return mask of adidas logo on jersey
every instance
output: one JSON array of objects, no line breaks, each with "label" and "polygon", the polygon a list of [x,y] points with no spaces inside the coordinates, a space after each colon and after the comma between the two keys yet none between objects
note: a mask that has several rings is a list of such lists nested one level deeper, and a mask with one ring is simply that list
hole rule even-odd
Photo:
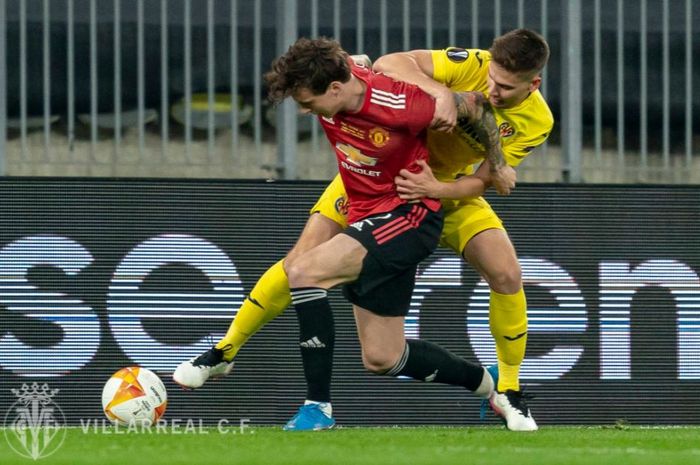
[{"label": "adidas logo on jersey", "polygon": [[300,341],[300,346],[306,348],[324,348],[327,346],[323,342],[319,340],[317,336],[315,336],[305,341],[301,342]]}]

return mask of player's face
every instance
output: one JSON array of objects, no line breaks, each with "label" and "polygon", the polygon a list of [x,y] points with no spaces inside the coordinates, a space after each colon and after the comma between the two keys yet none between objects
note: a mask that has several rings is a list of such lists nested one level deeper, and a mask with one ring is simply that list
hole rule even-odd
[{"label": "player's face", "polygon": [[333,86],[329,86],[329,88],[325,93],[316,95],[312,93],[309,89],[303,88],[296,91],[292,96],[299,106],[301,114],[306,114],[310,113],[330,118],[340,111],[340,102],[336,92],[334,91]]},{"label": "player's face", "polygon": [[492,106],[498,108],[510,108],[515,106],[522,102],[529,94],[537,89],[541,81],[541,77],[537,76],[533,78],[526,77],[507,71],[491,60],[489,66],[487,82],[489,97],[489,101]]}]

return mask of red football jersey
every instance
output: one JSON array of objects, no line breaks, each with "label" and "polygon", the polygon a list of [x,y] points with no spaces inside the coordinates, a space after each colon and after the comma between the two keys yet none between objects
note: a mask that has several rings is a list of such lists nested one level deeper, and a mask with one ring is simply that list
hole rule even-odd
[{"label": "red football jersey", "polygon": [[[329,118],[319,116],[319,120],[336,154],[340,173],[348,196],[348,222],[352,223],[373,214],[387,212],[406,202],[398,197],[394,180],[403,167],[415,172],[421,169],[416,165],[416,160],[428,160],[429,154],[426,145],[426,129],[433,117],[435,106],[434,98],[414,85],[397,81],[363,67],[352,65],[352,74],[367,85],[363,107],[357,113],[341,112]],[[425,205],[436,212],[441,204],[435,199],[423,199]]]}]

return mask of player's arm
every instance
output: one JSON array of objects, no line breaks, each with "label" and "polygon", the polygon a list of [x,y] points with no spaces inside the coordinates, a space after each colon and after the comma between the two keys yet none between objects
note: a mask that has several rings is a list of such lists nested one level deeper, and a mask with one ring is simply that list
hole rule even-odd
[{"label": "player's arm", "polygon": [[515,186],[515,171],[506,164],[500,142],[500,136],[495,116],[487,99],[482,92],[459,92],[453,94],[459,118],[466,118],[470,120],[479,138],[486,150],[485,157],[488,163],[490,183],[500,195],[508,195]]},{"label": "player's arm", "polygon": [[[405,169],[400,171],[400,175],[395,180],[399,197],[405,200],[416,200],[426,197],[457,200],[481,196],[487,188],[491,186],[491,171],[488,160],[482,163],[474,174],[461,177],[454,181],[446,182],[437,180],[428,165],[423,160],[416,162],[423,170],[415,174]],[[515,169],[506,164],[502,169],[512,176],[514,186],[516,176]]]},{"label": "player's arm", "polygon": [[431,50],[414,50],[413,51],[388,54],[377,59],[373,66],[373,70],[384,74],[394,79],[416,85],[436,99],[435,112],[431,125],[432,129],[443,131],[451,131],[456,124],[457,115],[452,92],[444,85],[432,79],[434,71]]},{"label": "player's arm", "polygon": [[446,199],[460,199],[481,196],[488,186],[488,170],[479,169],[474,175],[464,176],[452,182],[444,182],[436,179],[431,169],[425,161],[421,160],[416,163],[423,169],[419,173],[413,173],[406,169],[400,170],[400,175],[395,180],[399,197],[405,200],[418,200],[426,197]]}]

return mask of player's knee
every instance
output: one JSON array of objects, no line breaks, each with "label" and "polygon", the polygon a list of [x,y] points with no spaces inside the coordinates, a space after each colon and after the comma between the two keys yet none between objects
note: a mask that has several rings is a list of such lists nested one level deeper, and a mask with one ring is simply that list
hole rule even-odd
[{"label": "player's knee", "polygon": [[284,268],[287,275],[290,287],[294,287],[308,280],[307,272],[309,268],[303,264],[303,260],[301,260],[297,257],[291,259],[288,257],[284,262]]},{"label": "player's knee", "polygon": [[490,287],[495,291],[502,294],[512,294],[518,292],[522,285],[522,276],[520,267],[517,265],[502,267],[493,273],[490,273],[487,279]]},{"label": "player's knee", "polygon": [[363,350],[362,358],[364,367],[369,371],[375,374],[381,375],[385,374],[394,367],[397,361],[393,355],[384,351],[375,349],[371,349],[369,350]]}]

